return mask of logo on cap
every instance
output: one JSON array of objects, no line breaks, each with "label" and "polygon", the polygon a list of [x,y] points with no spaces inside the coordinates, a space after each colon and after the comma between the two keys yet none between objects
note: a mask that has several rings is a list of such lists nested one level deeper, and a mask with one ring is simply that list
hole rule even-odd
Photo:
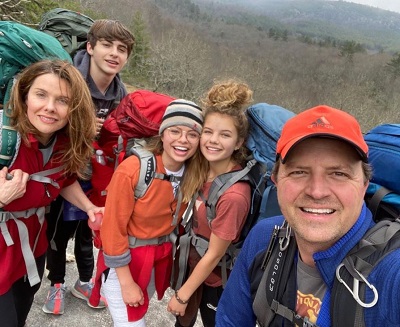
[{"label": "logo on cap", "polygon": [[323,116],[322,116],[309,125],[308,124],[308,128],[312,128],[321,127],[331,129],[333,129],[333,127],[329,121]]}]

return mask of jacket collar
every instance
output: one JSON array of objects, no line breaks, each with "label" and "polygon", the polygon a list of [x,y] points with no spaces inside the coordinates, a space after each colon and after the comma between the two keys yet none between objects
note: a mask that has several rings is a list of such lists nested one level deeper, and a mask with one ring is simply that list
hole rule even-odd
[{"label": "jacket collar", "polygon": [[330,248],[324,251],[318,252],[314,254],[314,259],[323,279],[327,284],[330,289],[333,285],[335,274],[335,269],[343,260],[347,254],[359,241],[364,235],[374,224],[371,213],[364,203],[359,217],[356,222],[350,230]]}]

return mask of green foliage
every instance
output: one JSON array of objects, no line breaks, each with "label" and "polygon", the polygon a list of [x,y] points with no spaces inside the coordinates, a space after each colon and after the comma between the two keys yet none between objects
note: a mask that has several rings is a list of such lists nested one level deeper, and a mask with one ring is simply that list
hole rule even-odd
[{"label": "green foliage", "polygon": [[90,17],[95,20],[98,19],[106,18],[108,16],[107,15],[103,13],[99,13],[95,8],[93,9],[88,8],[90,7],[85,6],[85,1],[69,0],[53,0],[54,5],[53,5],[51,9],[56,8],[58,7],[80,12]]},{"label": "green foliage", "polygon": [[11,20],[33,27],[37,27],[44,13],[54,8],[59,7],[79,11],[95,19],[101,18],[106,16],[101,16],[93,10],[85,9],[81,6],[81,2],[70,0],[65,1],[63,0],[39,0],[41,1],[33,0],[9,0],[0,2],[0,20]]},{"label": "green foliage", "polygon": [[[137,43],[130,61],[123,72],[123,81],[138,87],[142,87],[197,101],[216,79],[237,78],[248,83],[253,90],[255,102],[266,102],[280,105],[296,112],[324,103],[348,111],[358,118],[365,131],[379,123],[396,121],[400,104],[400,78],[396,78],[400,72],[400,41],[390,36],[393,29],[376,28],[374,18],[384,26],[400,26],[397,22],[400,16],[383,11],[374,16],[369,7],[365,14],[364,7],[348,3],[339,5],[335,2],[326,1],[335,13],[320,7],[321,1],[247,0],[244,14],[242,8],[231,6],[238,0],[194,0],[190,1],[166,0],[117,0],[110,9],[110,0],[80,0],[73,8],[95,18],[89,10],[94,9],[107,18],[118,19],[131,28],[136,37]],[[394,50],[397,46],[398,52],[393,56],[388,53],[390,39]],[[256,14],[248,12],[256,1],[258,5]],[[372,47],[362,40],[367,36],[371,41]],[[272,2],[277,6],[273,9],[264,7]],[[364,51],[364,47],[376,49],[373,53]],[[360,23],[360,12],[367,24]],[[292,15],[290,19],[283,21],[280,17],[287,16]],[[310,3],[315,4],[313,15]],[[362,28],[352,28],[358,23]]]},{"label": "green foliage", "polygon": [[354,54],[358,53],[363,52],[365,51],[362,46],[362,45],[352,40],[353,41],[346,41],[341,44],[339,54],[341,57],[345,57],[349,62],[353,62]]},{"label": "green foliage", "polygon": [[42,14],[46,11],[50,9],[55,5],[54,1],[50,0],[41,0],[40,2],[33,0],[28,0],[22,1],[18,0],[0,1],[0,14],[1,20],[10,20],[18,22],[32,27],[36,26],[40,20]]},{"label": "green foliage", "polygon": [[400,76],[400,53],[395,53],[397,54],[394,54],[391,60],[386,64],[388,68],[392,75],[396,78]]},{"label": "green foliage", "polygon": [[189,0],[155,0],[155,3],[159,6],[166,9],[170,10],[176,14],[178,14],[182,17],[183,17],[197,21],[201,20],[206,18],[206,16],[202,16],[201,13],[199,6]]},{"label": "green foliage", "polygon": [[[233,22],[236,18],[236,24],[248,24],[255,27],[260,26],[267,32],[271,27],[289,31],[289,35],[300,35],[300,38],[312,39],[314,43],[318,43],[327,38],[331,38],[340,43],[349,40],[355,40],[367,49],[376,50],[383,49],[388,52],[400,51],[399,33],[400,27],[400,14],[344,1],[325,1],[295,0],[288,1],[278,0],[249,0],[245,1],[233,0],[224,1],[204,0],[198,0],[199,5],[205,3],[202,8],[214,8],[214,12],[220,12],[227,16],[232,16],[229,21]],[[238,8],[233,12],[232,7]]]},{"label": "green foliage", "polygon": [[147,84],[148,76],[148,62],[150,55],[150,38],[147,32],[146,28],[146,24],[143,19],[141,11],[136,11],[133,17],[132,22],[130,28],[134,34],[135,38],[135,44],[133,53],[132,53],[128,64],[123,73],[124,80],[131,84]]}]

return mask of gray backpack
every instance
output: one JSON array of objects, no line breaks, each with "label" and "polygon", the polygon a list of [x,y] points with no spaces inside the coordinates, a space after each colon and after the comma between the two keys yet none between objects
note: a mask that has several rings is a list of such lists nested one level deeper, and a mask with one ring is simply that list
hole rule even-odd
[{"label": "gray backpack", "polygon": [[38,29],[56,38],[68,53],[73,57],[78,50],[86,48],[87,38],[88,31],[94,22],[92,18],[77,12],[71,10],[60,8],[56,8],[47,12],[43,15]]}]

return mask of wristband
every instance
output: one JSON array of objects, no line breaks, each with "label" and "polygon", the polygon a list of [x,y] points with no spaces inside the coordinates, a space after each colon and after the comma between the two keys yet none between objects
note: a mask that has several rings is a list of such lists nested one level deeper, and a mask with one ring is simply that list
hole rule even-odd
[{"label": "wristband", "polygon": [[181,305],[186,305],[188,303],[188,299],[187,301],[182,300],[178,295],[178,290],[176,290],[175,293],[175,297],[178,303],[183,304]]}]

